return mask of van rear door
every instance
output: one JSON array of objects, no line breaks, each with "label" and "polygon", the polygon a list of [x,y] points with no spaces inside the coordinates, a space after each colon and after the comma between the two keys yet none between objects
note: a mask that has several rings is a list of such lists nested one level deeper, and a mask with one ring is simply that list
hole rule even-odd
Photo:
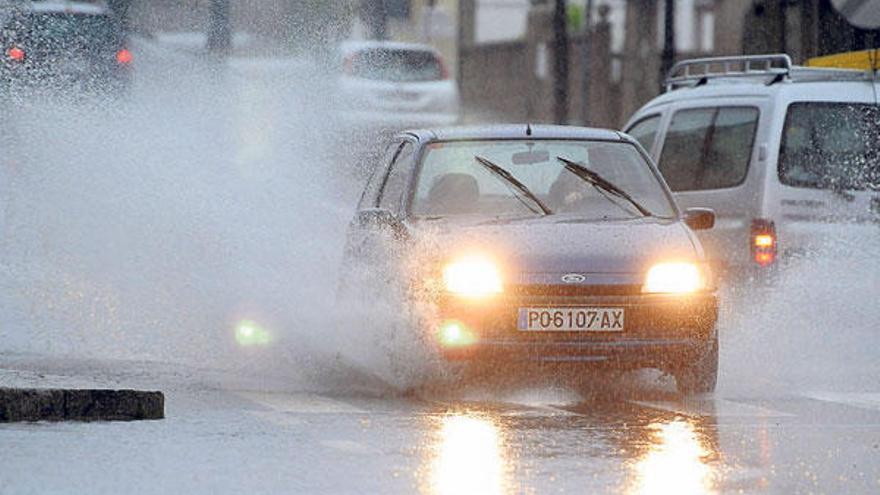
[{"label": "van rear door", "polygon": [[863,224],[874,230],[880,217],[880,107],[873,103],[818,101],[795,101],[788,106],[781,136],[778,161],[780,246],[783,256],[799,255],[835,238],[835,223]]}]

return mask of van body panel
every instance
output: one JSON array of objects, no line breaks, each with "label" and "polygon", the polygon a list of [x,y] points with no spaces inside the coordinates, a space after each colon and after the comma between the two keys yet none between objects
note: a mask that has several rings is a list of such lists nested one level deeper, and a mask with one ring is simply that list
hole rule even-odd
[{"label": "van body panel", "polygon": [[675,113],[684,109],[720,107],[724,108],[750,106],[758,108],[760,112],[745,179],[735,187],[672,191],[681,208],[706,207],[716,210],[716,228],[697,233],[714,265],[728,269],[757,268],[750,249],[752,220],[766,219],[775,225],[780,259],[796,258],[828,244],[843,223],[875,226],[880,219],[880,190],[844,190],[786,184],[780,179],[780,159],[789,108],[793,105],[816,103],[851,103],[855,105],[876,105],[875,92],[880,93],[880,84],[864,81],[841,81],[837,80],[802,82],[787,80],[770,85],[747,80],[733,82],[717,81],[699,86],[676,89],[660,95],[637,111],[626,124],[625,130],[646,116],[660,113],[660,125],[650,153],[662,168],[663,153]]},{"label": "van body panel", "polygon": [[[777,231],[780,241],[781,256],[786,257],[798,256],[815,251],[819,247],[827,245],[823,237],[835,232],[840,236],[840,228],[832,225],[843,223],[870,223],[880,221],[880,213],[875,206],[880,199],[880,192],[868,190],[836,190],[825,188],[799,187],[785,184],[780,180],[779,170],[780,150],[782,145],[786,119],[791,105],[809,103],[835,103],[876,105],[874,90],[871,83],[861,82],[836,82],[832,83],[790,83],[779,96],[776,103],[779,108],[775,113],[777,121],[773,135],[774,139],[771,148],[771,159],[767,179],[767,193],[764,197],[764,208],[770,216],[777,219]],[[815,232],[819,238],[814,240],[810,232]]]},{"label": "van body panel", "polygon": [[[676,200],[682,208],[699,207],[709,207],[716,211],[716,223],[713,229],[697,232],[711,262],[716,269],[725,269],[727,265],[746,263],[749,255],[747,238],[751,219],[757,214],[760,207],[759,199],[764,177],[756,163],[759,158],[756,145],[749,156],[746,175],[742,182],[734,186],[715,189],[680,191],[674,192]],[[672,102],[662,106],[664,115],[661,121],[661,129],[652,150],[652,157],[660,164],[673,117],[677,112],[704,109],[713,109],[725,107],[757,109],[757,126],[754,136],[754,142],[758,142],[770,120],[764,117],[767,113],[768,98],[751,95],[720,98],[700,98]]]}]

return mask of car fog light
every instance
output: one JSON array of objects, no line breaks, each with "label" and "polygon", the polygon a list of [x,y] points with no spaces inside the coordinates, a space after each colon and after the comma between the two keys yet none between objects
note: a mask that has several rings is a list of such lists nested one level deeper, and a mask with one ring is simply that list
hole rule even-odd
[{"label": "car fog light", "polygon": [[706,278],[700,267],[694,263],[682,262],[659,263],[651,267],[648,272],[643,287],[643,293],[666,293],[679,294],[692,293],[706,288]]},{"label": "car fog light", "polygon": [[470,257],[457,260],[446,265],[443,271],[444,284],[447,291],[459,295],[471,297],[482,297],[502,292],[502,284],[500,275],[494,263],[487,259],[479,257]]},{"label": "car fog light", "polygon": [[247,347],[251,346],[268,344],[271,340],[271,335],[254,321],[246,320],[239,322],[235,330],[235,338],[239,345]]},{"label": "car fog light", "polygon": [[447,321],[440,325],[439,337],[440,343],[445,347],[460,347],[472,344],[476,341],[474,334],[463,323],[456,321]]}]

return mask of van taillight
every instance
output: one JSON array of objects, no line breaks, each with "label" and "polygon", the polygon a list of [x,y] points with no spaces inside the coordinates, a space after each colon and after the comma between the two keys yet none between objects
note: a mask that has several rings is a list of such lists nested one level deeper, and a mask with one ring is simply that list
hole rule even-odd
[{"label": "van taillight", "polygon": [[437,61],[440,67],[440,71],[441,77],[442,80],[446,80],[450,78],[450,73],[448,68],[446,64],[443,59],[438,58]]},{"label": "van taillight", "polygon": [[759,266],[768,266],[776,261],[778,240],[776,234],[775,225],[772,221],[764,219],[756,219],[752,221],[751,228],[750,242],[752,258]]},{"label": "van taillight", "polygon": [[7,56],[14,61],[19,61],[17,62],[24,61],[26,56],[25,51],[18,47],[11,47],[6,52]]}]

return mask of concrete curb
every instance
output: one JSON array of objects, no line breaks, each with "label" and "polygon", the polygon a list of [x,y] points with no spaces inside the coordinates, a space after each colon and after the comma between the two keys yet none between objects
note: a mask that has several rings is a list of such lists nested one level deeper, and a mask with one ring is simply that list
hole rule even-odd
[{"label": "concrete curb", "polygon": [[113,421],[152,420],[164,418],[164,395],[158,391],[115,390],[101,389],[44,389],[0,388],[0,422],[45,421]]}]

